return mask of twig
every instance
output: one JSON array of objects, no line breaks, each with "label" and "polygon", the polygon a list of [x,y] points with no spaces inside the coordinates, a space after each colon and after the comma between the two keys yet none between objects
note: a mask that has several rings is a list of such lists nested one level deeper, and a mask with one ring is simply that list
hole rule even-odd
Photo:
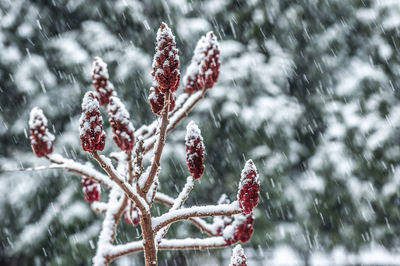
[{"label": "twig", "polygon": [[[185,93],[181,95],[178,99],[182,97],[184,99],[182,104],[180,108],[176,107],[173,112],[169,114],[169,118],[171,122],[168,127],[167,131],[167,135],[173,131],[179,124],[184,118],[188,116],[198,102],[203,98],[207,91],[208,90],[203,90],[193,94],[189,96]],[[152,149],[156,141],[155,135],[157,130],[153,129],[151,133],[147,133],[144,138],[145,144],[145,154]],[[153,123],[151,127],[153,128]]]},{"label": "twig", "polygon": [[[214,230],[213,229],[213,225],[208,223],[201,218],[197,217],[193,217],[188,219],[191,222],[198,228],[200,229],[200,231],[205,233],[210,236],[214,236],[215,234]],[[155,201],[166,206],[171,207],[173,206],[174,200],[173,198],[167,195],[160,192],[157,192],[156,196],[155,197]]]},{"label": "twig", "polygon": [[165,226],[175,222],[193,217],[223,216],[231,216],[242,212],[237,201],[235,201],[230,204],[211,205],[205,206],[195,206],[188,208],[179,209],[174,211],[169,212],[158,217],[152,219],[153,226],[153,230],[156,232]]},{"label": "twig", "polygon": [[142,187],[142,192],[146,195],[150,188],[150,187],[154,180],[154,178],[160,165],[160,162],[162,153],[165,143],[167,127],[169,123],[168,115],[170,103],[170,93],[168,89],[165,94],[165,98],[164,105],[162,112],[161,123],[159,128],[159,132],[157,144],[154,150],[154,155],[151,166],[149,174],[143,188]]},{"label": "twig", "polygon": [[114,181],[125,193],[130,199],[134,201],[138,208],[143,212],[147,212],[148,210],[148,206],[144,199],[139,196],[136,192],[131,185],[123,181],[123,180],[117,173],[110,164],[106,163],[98,154],[97,152],[92,152],[93,157],[107,173],[112,181]]},{"label": "twig", "polygon": [[[194,186],[194,180],[192,176],[189,176],[185,185],[181,192],[175,201],[173,205],[169,211],[170,212],[181,208],[188,197],[190,193]],[[159,243],[164,236],[165,236],[168,231],[171,224],[169,224],[169,225],[161,229],[156,235],[156,242]]]},{"label": "twig", "polygon": [[[223,248],[229,246],[223,237],[211,237],[207,238],[201,239],[196,238],[176,239],[162,239],[158,247],[159,250],[201,250]],[[138,241],[133,242],[121,245],[113,246],[109,249],[111,250],[108,256],[109,260],[112,261],[122,256],[143,251],[143,244]]]}]

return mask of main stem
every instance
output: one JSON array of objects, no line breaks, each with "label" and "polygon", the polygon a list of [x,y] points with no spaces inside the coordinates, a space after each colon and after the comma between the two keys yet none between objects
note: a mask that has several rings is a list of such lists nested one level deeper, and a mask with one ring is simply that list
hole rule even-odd
[{"label": "main stem", "polygon": [[[169,123],[168,117],[170,102],[170,93],[168,89],[165,94],[164,106],[163,107],[157,148],[155,148],[154,157],[148,177],[142,191],[143,194],[146,195],[154,181],[155,176],[159,168],[162,153],[165,142],[167,132],[167,128]],[[158,265],[157,250],[155,240],[155,231],[152,230],[151,216],[150,211],[148,213],[142,214],[141,219],[141,225],[143,236],[143,241],[145,262],[145,266]],[[152,202],[149,202],[150,207]]]},{"label": "main stem", "polygon": [[141,215],[141,227],[143,235],[143,245],[144,249],[145,265],[147,266],[151,266],[158,265],[157,252],[157,251],[154,239],[155,239],[155,234],[153,233],[151,221],[151,217],[150,213],[146,213]]}]

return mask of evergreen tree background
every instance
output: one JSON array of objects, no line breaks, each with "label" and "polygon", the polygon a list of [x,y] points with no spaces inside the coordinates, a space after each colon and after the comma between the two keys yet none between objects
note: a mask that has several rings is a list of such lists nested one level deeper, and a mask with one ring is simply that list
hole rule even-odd
[{"label": "evergreen tree background", "polygon": [[[28,167],[47,163],[34,157],[28,139],[28,115],[33,106],[40,106],[48,117],[51,131],[56,135],[56,152],[84,161],[89,159],[80,147],[77,129],[81,100],[85,91],[92,89],[90,71],[93,57],[99,55],[108,63],[111,81],[130,112],[135,126],[151,122],[154,117],[147,102],[155,33],[162,21],[167,22],[176,34],[183,74],[198,39],[209,30],[213,30],[220,40],[222,61],[220,80],[190,117],[202,128],[207,152],[205,176],[188,201],[189,205],[194,202],[215,203],[219,194],[225,191],[233,201],[236,195],[240,171],[246,158],[254,158],[262,179],[261,202],[256,212],[255,234],[247,246],[256,248],[252,258],[263,260],[268,251],[281,244],[289,245],[307,261],[311,251],[318,250],[328,252],[337,247],[345,247],[348,252],[355,252],[366,246],[381,245],[392,251],[399,248],[400,126],[400,65],[399,48],[400,4],[396,1],[372,1],[256,0],[193,1],[185,0],[161,1],[85,1],[75,0],[33,1],[0,1],[0,164],[2,169]],[[89,265],[95,249],[102,216],[94,214],[84,201],[79,178],[63,171],[48,171],[39,173],[5,174],[0,175],[0,264],[13,265]],[[187,122],[168,138],[163,164],[168,174],[161,178],[161,188],[176,194],[188,174],[184,162],[184,127]],[[196,252],[163,252],[160,265],[190,264]],[[172,227],[169,236],[190,232],[195,236],[201,234],[188,224],[184,223]],[[140,234],[127,224],[119,228],[119,241],[125,241]],[[109,136],[106,151],[116,149]],[[222,260],[220,251],[212,251],[222,264],[228,264]]]}]

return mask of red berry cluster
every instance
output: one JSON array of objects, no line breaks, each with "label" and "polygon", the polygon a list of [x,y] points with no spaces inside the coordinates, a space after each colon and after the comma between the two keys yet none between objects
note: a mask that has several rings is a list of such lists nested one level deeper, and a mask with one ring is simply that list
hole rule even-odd
[{"label": "red berry cluster", "polygon": [[247,258],[241,245],[237,245],[233,250],[233,255],[232,253],[231,260],[229,266],[247,266]]},{"label": "red berry cluster", "polygon": [[37,157],[41,157],[49,154],[53,152],[53,147],[54,135],[48,131],[48,122],[41,109],[35,106],[30,113],[29,125],[30,129],[30,140],[32,148],[34,152]]},{"label": "red berry cluster", "polygon": [[168,89],[172,93],[176,91],[178,88],[180,80],[179,61],[178,50],[176,46],[175,38],[170,28],[163,22],[157,33],[157,42],[152,66],[153,70],[152,74],[154,78],[158,84],[157,88],[161,93],[165,93]]},{"label": "red berry cluster", "polygon": [[209,32],[200,39],[196,46],[192,60],[190,65],[184,78],[185,86],[184,91],[189,94],[202,90],[206,88],[209,89],[213,87],[218,78],[219,74],[220,63],[219,54],[220,54],[219,47],[216,37],[213,32]]},{"label": "red berry cluster", "polygon": [[253,162],[251,160],[247,161],[244,169],[242,170],[240,183],[239,186],[238,198],[239,202],[239,206],[244,213],[248,214],[252,213],[254,208],[258,205],[259,198],[260,182],[258,176],[257,170]]},{"label": "red berry cluster", "polygon": [[193,176],[194,179],[200,179],[204,172],[204,155],[205,147],[204,149],[203,139],[201,135],[201,132],[197,125],[192,121],[187,125],[187,131],[185,141],[186,139],[186,160],[189,171]]},{"label": "red berry cluster", "polygon": [[95,201],[99,201],[100,199],[100,188],[99,184],[87,178],[83,178],[82,181],[83,191],[85,198],[85,199],[88,203],[92,203]]},{"label": "red berry cluster", "polygon": [[134,135],[134,128],[130,120],[129,114],[124,105],[117,96],[111,96],[109,102],[107,106],[107,110],[109,117],[110,124],[112,128],[114,135],[113,139],[119,148],[124,151],[132,151],[135,142]]},{"label": "red berry cluster", "polygon": [[[154,86],[150,88],[150,92],[149,99],[148,97],[151,106],[152,112],[157,115],[161,115],[162,110],[164,105],[164,94],[162,94],[157,88],[156,90]],[[176,98],[174,94],[171,94],[169,111],[173,111],[175,107],[175,102]]]},{"label": "red berry cluster", "polygon": [[140,219],[140,214],[138,209],[136,206],[132,206],[130,202],[125,212],[124,218],[125,222],[134,226],[135,226],[139,225]]},{"label": "red berry cluster", "polygon": [[107,65],[100,57],[95,57],[93,64],[92,73],[92,78],[94,87],[98,95],[96,95],[100,103],[100,107],[108,104],[111,96],[116,95],[113,84],[109,81],[109,76],[108,72]]},{"label": "red berry cluster", "polygon": [[96,150],[103,151],[105,144],[105,132],[103,131],[102,120],[101,114],[99,110],[99,102],[95,97],[93,92],[87,92],[84,96],[82,104],[82,114],[80,120],[80,134],[81,144],[84,151],[92,152]]},{"label": "red berry cluster", "polygon": [[219,46],[216,37],[212,32],[208,32],[206,36],[206,41],[207,45],[205,51],[205,56],[200,65],[201,70],[201,74],[204,81],[204,86],[208,89],[213,88],[214,84],[218,80],[220,64],[219,53],[220,55]]},{"label": "red berry cluster", "polygon": [[254,230],[253,225],[254,227],[254,218],[253,214],[239,214],[234,216],[234,222],[230,225],[225,228],[223,232],[223,236],[227,244],[230,245],[239,241],[243,243],[245,243],[249,241],[250,240]]}]

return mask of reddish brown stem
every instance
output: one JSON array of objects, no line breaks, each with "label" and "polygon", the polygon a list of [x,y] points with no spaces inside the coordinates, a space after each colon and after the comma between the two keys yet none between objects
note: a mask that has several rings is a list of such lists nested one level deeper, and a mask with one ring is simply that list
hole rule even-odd
[{"label": "reddish brown stem", "polygon": [[146,212],[145,206],[141,203],[137,196],[133,194],[125,184],[116,174],[110,166],[106,164],[102,158],[100,157],[96,151],[92,152],[93,157],[107,173],[112,181],[114,181],[125,193],[130,199],[134,201],[137,206],[142,212]]},{"label": "reddish brown stem", "polygon": [[165,143],[166,136],[168,124],[169,124],[168,115],[170,103],[170,93],[168,89],[165,94],[165,99],[164,106],[162,112],[161,123],[159,131],[158,142],[158,144],[156,148],[155,148],[153,161],[151,166],[150,171],[144,186],[141,191],[145,194],[149,191],[150,187],[154,180],[154,178],[160,165],[161,157],[162,153]]},{"label": "reddish brown stem", "polygon": [[[181,112],[183,113],[175,120],[174,119],[174,123],[170,124],[167,130],[167,135],[173,131],[185,117],[187,117],[192,110],[199,101],[204,98],[204,94],[205,95],[207,91],[205,88],[202,92],[202,93],[199,98],[196,99],[188,108],[185,112]],[[171,117],[181,109],[190,97],[191,96],[189,96],[179,109],[176,109],[172,112],[174,113],[169,114],[169,117]],[[147,146],[145,152],[146,153],[152,149],[154,145],[155,140],[151,145]],[[147,135],[145,140],[150,138],[154,136],[156,134],[155,130],[153,133]]]}]

